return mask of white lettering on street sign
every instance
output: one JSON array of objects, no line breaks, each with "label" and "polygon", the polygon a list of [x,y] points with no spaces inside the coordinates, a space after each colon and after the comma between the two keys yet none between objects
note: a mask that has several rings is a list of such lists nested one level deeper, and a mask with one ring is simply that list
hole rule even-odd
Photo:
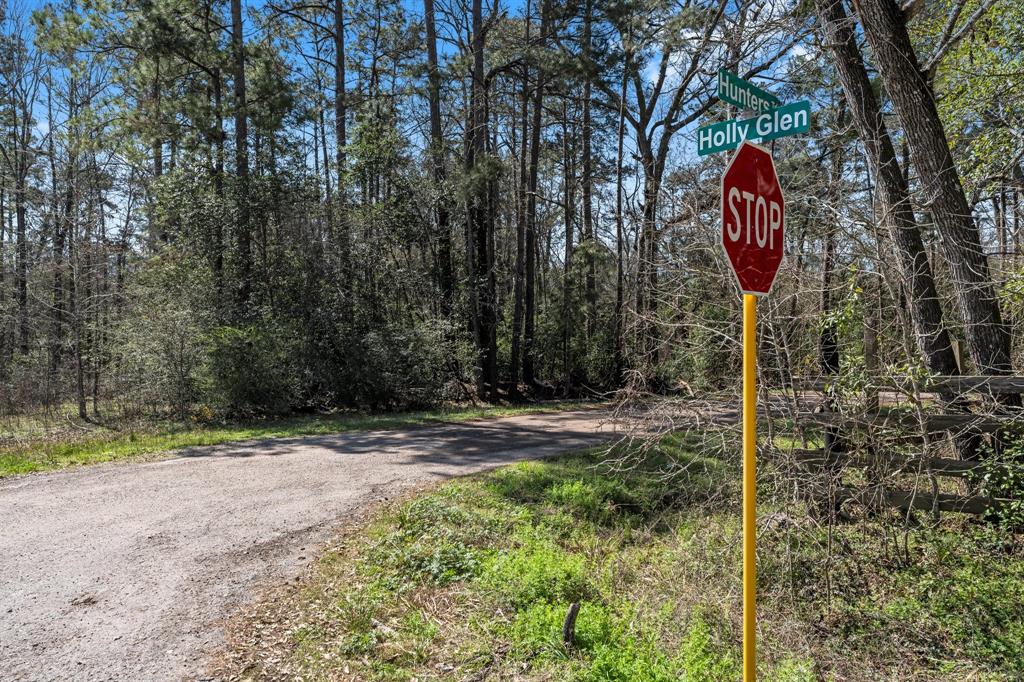
[{"label": "white lettering on street sign", "polygon": [[750,141],[759,139],[763,142],[783,137],[807,132],[810,128],[810,102],[800,101],[770,110],[751,118],[743,120],[732,119],[727,121],[706,125],[698,129],[698,152],[701,156],[716,152],[735,148],[745,140]]},{"label": "white lettering on street sign", "polygon": [[718,83],[718,97],[725,102],[749,111],[762,112],[780,105],[780,100],[770,93],[755,86],[729,71],[724,69],[720,69]]}]

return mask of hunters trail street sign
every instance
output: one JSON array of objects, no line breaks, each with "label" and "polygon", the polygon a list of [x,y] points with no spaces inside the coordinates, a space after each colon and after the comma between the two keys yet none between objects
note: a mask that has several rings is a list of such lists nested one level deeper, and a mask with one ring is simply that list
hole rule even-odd
[{"label": "hunters trail street sign", "polygon": [[698,129],[698,154],[702,156],[721,151],[736,148],[742,141],[758,139],[763,142],[783,137],[807,132],[810,128],[810,101],[800,101],[771,109],[751,118],[740,121],[735,119],[703,126]]},{"label": "hunters trail street sign", "polygon": [[780,100],[769,92],[765,91],[742,79],[738,76],[724,69],[720,69],[718,79],[718,96],[721,100],[745,110],[761,113],[781,104]]}]

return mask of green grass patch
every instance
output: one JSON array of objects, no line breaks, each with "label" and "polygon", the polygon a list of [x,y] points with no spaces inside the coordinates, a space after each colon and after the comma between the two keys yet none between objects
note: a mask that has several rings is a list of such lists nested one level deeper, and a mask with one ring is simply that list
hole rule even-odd
[{"label": "green grass patch", "polygon": [[[582,682],[734,681],[741,676],[740,526],[738,467],[699,451],[692,440],[673,435],[649,454],[625,468],[604,465],[605,454],[596,450],[539,462],[526,462],[448,483],[386,510],[323,557],[312,577],[292,598],[273,603],[279,614],[246,633],[226,675],[276,678],[386,680],[564,680]],[[1020,680],[1024,642],[1024,557],[978,527],[963,524],[913,533],[905,544],[895,545],[873,521],[833,528],[830,547],[828,531],[816,523],[774,523],[759,534],[759,675],[771,681],[937,679]],[[581,604],[572,646],[562,642],[562,625],[571,602]],[[766,485],[760,507],[764,516],[780,509]]]},{"label": "green grass patch", "polygon": [[343,413],[303,416],[257,422],[216,425],[175,423],[139,424],[123,428],[107,428],[99,426],[84,426],[74,434],[63,433],[59,438],[0,439],[9,443],[0,453],[0,477],[59,469],[68,467],[157,454],[185,448],[271,438],[323,435],[362,430],[390,429],[434,423],[450,423],[482,418],[507,416],[581,407],[581,403],[541,403],[518,406],[472,407],[389,414]]}]

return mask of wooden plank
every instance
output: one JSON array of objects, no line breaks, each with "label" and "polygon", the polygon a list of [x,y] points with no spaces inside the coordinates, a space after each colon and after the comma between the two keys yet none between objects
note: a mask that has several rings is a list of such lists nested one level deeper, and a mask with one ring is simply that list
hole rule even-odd
[{"label": "wooden plank", "polygon": [[859,489],[847,487],[836,488],[835,497],[838,502],[850,500],[866,506],[875,506],[879,504],[904,510],[915,509],[930,512],[937,505],[938,511],[984,515],[994,503],[1007,502],[982,496],[961,496],[945,493],[939,493],[937,501],[935,496],[926,493],[880,488],[869,488]]},{"label": "wooden plank", "polygon": [[1024,376],[995,376],[973,375],[963,375],[961,376],[939,376],[929,379],[926,384],[930,390],[946,389],[955,392],[980,392],[998,394],[1017,394],[1024,393]]},{"label": "wooden plank", "polygon": [[[948,390],[955,393],[964,393],[971,392],[991,394],[1024,394],[1024,376],[952,375],[940,375],[924,379],[917,388],[925,392],[933,392],[939,390]],[[876,390],[895,390],[909,392],[915,389],[913,382],[904,378],[891,377],[887,380],[878,381],[870,387]],[[812,391],[824,391],[830,382],[822,377],[801,377],[793,379],[793,385],[797,390]]]},{"label": "wooden plank", "polygon": [[939,414],[926,416],[929,433],[936,433],[948,430],[969,430],[987,432],[994,432],[1020,424],[1013,415],[1002,418],[969,414]]},{"label": "wooden plank", "polygon": [[[821,424],[836,425],[846,429],[881,428],[898,428],[920,433],[922,424],[917,415],[906,412],[894,412],[876,414],[848,415],[840,413],[816,412],[800,412],[795,415],[797,419]],[[984,432],[993,432],[1016,425],[1024,425],[1023,421],[1016,421],[1014,417],[1008,417],[1001,419],[988,416],[969,414],[929,414],[924,416],[924,426],[929,434],[937,434],[949,430],[968,430]]]},{"label": "wooden plank", "polygon": [[868,456],[845,452],[834,452],[827,455],[823,449],[796,449],[789,452],[798,463],[821,467],[832,465],[839,465],[860,468],[871,466],[884,466],[893,471],[914,474],[920,469],[922,473],[930,472],[938,476],[957,477],[966,477],[972,472],[985,466],[985,462],[957,460],[946,458],[894,455],[880,455]]}]

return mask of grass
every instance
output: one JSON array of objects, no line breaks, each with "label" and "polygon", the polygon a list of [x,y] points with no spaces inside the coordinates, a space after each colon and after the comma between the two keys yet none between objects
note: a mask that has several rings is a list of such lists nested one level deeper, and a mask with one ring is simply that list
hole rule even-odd
[{"label": "grass", "polygon": [[[543,462],[529,462],[455,481],[387,508],[327,551],[304,582],[267,601],[241,626],[219,673],[230,679],[381,680],[439,680],[710,681],[739,679],[741,670],[740,541],[737,470],[681,436],[671,436],[640,467],[622,471],[602,464],[603,453],[590,451]],[[766,485],[760,514],[776,519],[759,534],[759,678],[783,682],[822,680],[1011,680],[1024,674],[1024,556],[1006,549],[1005,538],[981,527],[960,524],[898,537],[875,522],[827,528],[781,514]],[[581,603],[573,647],[562,643],[562,622],[571,602]]]},{"label": "grass", "polygon": [[64,430],[59,437],[0,438],[0,443],[8,443],[0,453],[0,477],[59,469],[67,467],[161,454],[178,449],[259,439],[331,434],[350,431],[397,428],[434,423],[458,422],[481,418],[507,416],[579,407],[580,403],[541,403],[515,406],[460,407],[423,411],[386,414],[342,413],[322,415],[309,415],[255,422],[214,425],[174,422],[137,424],[126,428],[106,428],[97,426],[70,433]]}]

